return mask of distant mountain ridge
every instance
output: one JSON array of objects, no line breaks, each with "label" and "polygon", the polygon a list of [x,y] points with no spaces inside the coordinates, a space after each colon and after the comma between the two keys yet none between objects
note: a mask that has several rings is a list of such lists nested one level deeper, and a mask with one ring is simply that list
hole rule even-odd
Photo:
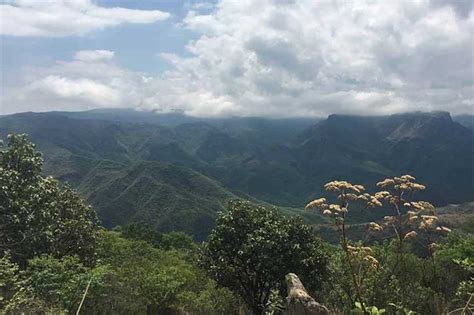
[{"label": "distant mountain ridge", "polygon": [[[321,194],[323,183],[337,178],[364,184],[370,190],[375,190],[374,183],[386,177],[408,173],[414,175],[429,187],[422,197],[440,205],[474,200],[473,166],[474,156],[473,149],[474,131],[454,121],[447,112],[413,113],[374,117],[339,115],[331,115],[326,119],[296,119],[234,118],[210,119],[189,117],[179,114],[155,114],[121,110],[100,110],[85,112],[22,113],[0,117],[0,138],[6,138],[7,133],[27,133],[45,155],[45,172],[72,184],[97,208],[104,223],[109,226],[135,221],[153,223],[159,230],[168,231],[174,229],[184,230],[202,239],[212,225],[215,212],[224,209],[227,200],[241,196],[259,201],[287,207],[302,207],[308,200]],[[367,220],[367,216],[361,212],[359,220]],[[312,220],[323,220],[316,215]]]},{"label": "distant mountain ridge", "polygon": [[453,117],[453,120],[468,128],[472,130],[474,130],[474,115],[472,114],[469,115],[467,114],[463,115],[458,115]]},{"label": "distant mountain ridge", "polygon": [[[433,113],[410,113],[379,117],[366,117],[333,115],[310,130],[299,149],[307,159],[302,158],[308,162],[301,168],[314,171],[314,175],[328,168],[332,170],[324,180],[328,180],[337,174],[339,178],[347,178],[366,184],[372,183],[381,177],[407,173],[417,176],[418,180],[428,185],[426,197],[438,204],[450,203],[471,195],[469,191],[473,186],[472,164],[473,158],[473,132],[451,120],[449,113],[443,112]],[[309,159],[309,156],[324,156],[320,159]],[[370,182],[366,179],[370,177],[374,177]],[[445,186],[446,179],[450,179]]]}]

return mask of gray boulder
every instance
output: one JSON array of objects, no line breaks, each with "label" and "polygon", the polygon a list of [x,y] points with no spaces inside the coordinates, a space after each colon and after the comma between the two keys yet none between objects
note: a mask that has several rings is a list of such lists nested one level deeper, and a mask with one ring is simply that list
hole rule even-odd
[{"label": "gray boulder", "polygon": [[298,277],[294,273],[289,273],[285,278],[287,286],[288,293],[287,302],[287,307],[285,311],[284,310],[284,315],[325,315],[329,314],[329,310],[323,305],[317,302],[309,295]]}]

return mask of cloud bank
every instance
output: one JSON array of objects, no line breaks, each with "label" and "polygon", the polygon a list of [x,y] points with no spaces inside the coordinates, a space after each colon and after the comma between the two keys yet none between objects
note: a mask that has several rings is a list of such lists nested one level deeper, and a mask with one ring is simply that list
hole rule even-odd
[{"label": "cloud bank", "polygon": [[[176,69],[167,74],[168,80],[173,80],[172,92],[179,97],[175,102],[192,114],[201,115],[207,113],[262,115],[324,115],[332,112],[382,114],[418,109],[423,110],[447,109],[454,112],[468,112],[473,110],[473,90],[472,35],[474,17],[470,6],[460,7],[461,1],[455,7],[447,3],[423,1],[301,1],[222,1],[211,14],[203,15],[191,11],[183,22],[186,27],[202,34],[199,39],[189,44],[188,50],[195,55],[190,58],[168,57]],[[169,100],[163,97],[164,91],[161,81],[157,86],[158,94],[143,104],[150,108],[167,105]]]},{"label": "cloud bank", "polygon": [[23,71],[24,81],[15,87],[6,89],[2,96],[1,102],[4,112],[17,112],[19,107],[23,111],[74,110],[85,110],[100,107],[131,107],[135,104],[140,103],[145,94],[144,89],[147,79],[142,75],[119,67],[114,60],[115,52],[106,50],[86,50],[76,52],[72,61],[59,61],[49,67],[26,67]]},{"label": "cloud bank", "polygon": [[102,30],[106,28],[128,23],[142,24],[155,22],[167,19],[169,17],[169,13],[156,10],[136,10],[117,7],[111,8],[101,7],[94,4],[89,0],[68,0],[56,1],[34,0],[17,0],[9,4],[0,4],[0,34],[4,35],[21,36],[35,36],[58,37],[76,35],[83,35],[98,30]]},{"label": "cloud bank", "polygon": [[199,34],[196,40],[190,41],[187,46],[189,57],[161,53],[162,58],[171,64],[171,69],[159,76],[148,76],[121,68],[113,62],[114,52],[100,51],[78,52],[73,61],[57,63],[53,68],[38,69],[30,78],[25,88],[18,91],[19,99],[14,102],[33,103],[45,107],[55,105],[64,108],[79,109],[104,106],[122,106],[166,112],[178,110],[197,116],[321,116],[333,113],[366,114],[385,114],[415,110],[447,110],[453,113],[472,113],[474,109],[473,92],[473,36],[474,16],[471,3],[467,1],[450,2],[421,0],[395,1],[356,1],[272,0],[244,1],[222,0],[207,14],[190,11],[180,25]]}]

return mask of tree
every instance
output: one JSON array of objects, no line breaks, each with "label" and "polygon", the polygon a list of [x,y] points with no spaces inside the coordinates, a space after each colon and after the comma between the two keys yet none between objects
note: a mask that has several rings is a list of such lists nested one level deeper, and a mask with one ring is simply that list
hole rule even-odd
[{"label": "tree", "polygon": [[314,236],[310,228],[297,218],[286,218],[279,214],[277,209],[258,206],[245,201],[235,201],[230,203],[228,211],[220,213],[216,220],[216,226],[209,236],[208,242],[205,246],[201,262],[206,267],[217,283],[230,289],[240,296],[253,314],[263,314],[268,307],[271,293],[278,289],[283,290],[285,275],[290,272],[298,274],[309,289],[318,290],[326,272],[327,255],[321,241]]},{"label": "tree", "polygon": [[11,262],[9,253],[5,253],[7,254],[0,258],[0,310],[3,310],[6,306],[8,302],[19,288],[19,278],[18,274],[19,268],[17,264]]},{"label": "tree", "polygon": [[140,223],[132,223],[119,226],[113,229],[121,233],[122,237],[129,239],[139,240],[143,240],[157,247],[161,241],[162,237],[160,233],[150,225],[141,221]]},{"label": "tree", "polygon": [[167,233],[162,235],[162,238],[160,243],[160,247],[166,250],[170,250],[172,249],[184,251],[194,251],[197,247],[193,240],[191,236],[183,232],[179,231],[172,231],[174,232]]},{"label": "tree", "polygon": [[214,282],[194,262],[187,259],[188,254],[174,250],[167,251],[153,247],[149,242],[122,238],[119,233],[103,231],[99,240],[98,255],[102,266],[107,266],[107,281],[102,288],[91,286],[91,292],[85,302],[85,310],[101,313],[143,314],[147,313],[160,314],[184,309],[185,311],[198,310],[203,314],[236,314],[235,298],[227,289],[216,287]]},{"label": "tree", "polygon": [[67,256],[57,259],[49,255],[41,255],[30,260],[28,264],[28,268],[19,274],[19,287],[5,309],[9,313],[63,313],[73,313],[77,308],[83,291],[88,279],[87,268],[83,266],[77,257]]},{"label": "tree", "polygon": [[26,135],[8,135],[8,145],[0,152],[0,257],[8,251],[11,255],[13,261],[18,263],[23,270],[26,266],[27,259],[43,254],[50,254],[58,258],[67,255],[76,255],[85,263],[91,265],[94,260],[95,245],[98,229],[98,222],[96,214],[93,209],[89,206],[68,186],[61,187],[57,181],[50,177],[44,177],[41,173],[43,162],[41,154],[35,149],[35,145],[28,141]]}]

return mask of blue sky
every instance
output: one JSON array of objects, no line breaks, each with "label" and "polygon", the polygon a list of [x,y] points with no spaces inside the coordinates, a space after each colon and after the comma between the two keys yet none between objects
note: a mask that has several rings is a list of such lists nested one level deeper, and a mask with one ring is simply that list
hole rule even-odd
[{"label": "blue sky", "polygon": [[123,1],[101,0],[0,0],[0,89],[0,114],[25,111],[78,110],[105,107],[126,107],[164,112],[179,111],[198,116],[322,116],[333,113],[364,114],[386,114],[415,110],[446,110],[456,114],[473,112],[473,35],[474,17],[471,1],[417,0],[384,1],[294,0],[255,0],[177,1],[171,0]]},{"label": "blue sky", "polygon": [[188,41],[193,38],[193,33],[177,25],[186,15],[192,3],[188,1],[170,0],[136,1],[115,1],[103,0],[95,2],[100,6],[107,7],[120,7],[143,10],[160,10],[171,14],[170,18],[159,23],[141,24],[124,24],[98,31],[82,36],[72,36],[56,38],[30,36],[26,37],[10,36],[2,36],[1,40],[2,66],[6,71],[14,71],[25,64],[42,64],[66,59],[79,50],[86,50],[107,49],[117,52],[117,62],[124,66],[133,70],[155,73],[161,71],[167,67],[167,63],[157,57],[157,53],[164,52],[186,54],[185,46]]}]

